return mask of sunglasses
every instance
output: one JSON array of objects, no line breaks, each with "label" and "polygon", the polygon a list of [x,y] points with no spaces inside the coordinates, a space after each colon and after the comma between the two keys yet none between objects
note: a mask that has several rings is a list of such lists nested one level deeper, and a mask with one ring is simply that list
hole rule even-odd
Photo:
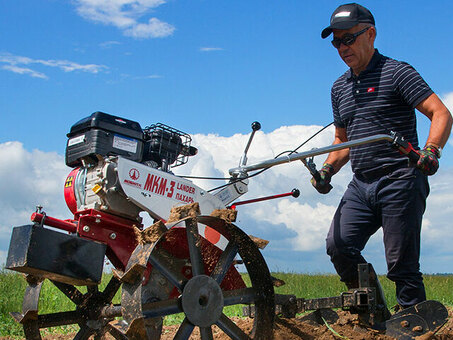
[{"label": "sunglasses", "polygon": [[335,37],[331,42],[334,47],[338,49],[343,43],[345,46],[349,46],[353,44],[356,40],[356,38],[368,30],[371,27],[367,27],[353,34],[349,33],[344,34],[342,38]]}]

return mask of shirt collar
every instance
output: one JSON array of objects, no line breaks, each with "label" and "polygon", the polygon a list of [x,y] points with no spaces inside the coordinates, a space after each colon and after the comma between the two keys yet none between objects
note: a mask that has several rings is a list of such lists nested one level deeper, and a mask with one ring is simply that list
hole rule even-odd
[{"label": "shirt collar", "polygon": [[[375,49],[375,51],[366,69],[359,74],[359,76],[370,72],[374,70],[376,68],[380,61],[382,56],[379,52],[378,49]],[[352,70],[353,69],[349,69],[346,73],[347,79],[349,80],[356,76],[354,74]]]}]

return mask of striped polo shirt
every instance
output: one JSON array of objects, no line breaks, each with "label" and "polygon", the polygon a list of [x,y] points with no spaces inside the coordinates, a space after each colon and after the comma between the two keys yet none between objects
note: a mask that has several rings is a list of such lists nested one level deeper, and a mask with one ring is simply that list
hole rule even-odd
[{"label": "striped polo shirt", "polygon": [[[348,141],[378,134],[388,134],[391,130],[399,133],[418,150],[418,141],[416,125],[415,107],[433,92],[416,70],[409,64],[389,58],[380,54],[377,48],[367,68],[356,77],[350,69],[336,80],[332,87],[331,95],[335,127],[346,128]],[[388,142],[378,142],[350,148],[350,157],[353,173],[368,172],[386,165],[395,166],[400,162],[402,167],[407,165],[407,157],[392,148]]]}]

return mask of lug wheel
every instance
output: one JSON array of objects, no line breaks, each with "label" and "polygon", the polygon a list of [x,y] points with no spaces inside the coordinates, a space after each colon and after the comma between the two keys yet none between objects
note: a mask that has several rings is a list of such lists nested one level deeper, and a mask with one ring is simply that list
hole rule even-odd
[{"label": "lug wheel", "polygon": [[[237,227],[221,219],[208,216],[199,216],[195,218],[187,218],[163,234],[157,242],[138,246],[132,255],[127,266],[122,291],[122,315],[128,326],[125,334],[131,339],[160,339],[161,326],[156,327],[151,335],[149,324],[161,325],[165,316],[182,313],[183,319],[179,326],[174,339],[188,339],[197,328],[202,340],[213,339],[213,330],[214,324],[232,339],[272,339],[275,304],[273,287],[269,271],[260,251],[249,237]],[[255,314],[252,331],[243,329],[225,314],[225,307],[235,305],[254,305]],[[199,225],[209,227],[228,241],[225,249],[221,250],[199,235]],[[250,283],[246,284],[242,276],[234,266],[237,255],[243,261]],[[143,295],[149,300],[144,302]]]},{"label": "lug wheel", "polygon": [[92,336],[96,339],[103,339],[106,333],[110,333],[115,339],[125,339],[125,337],[113,326],[111,322],[114,318],[102,316],[102,312],[106,306],[111,306],[111,302],[121,285],[120,281],[113,276],[103,292],[99,292],[97,285],[87,286],[87,293],[83,294],[75,286],[55,281],[50,281],[76,305],[76,310],[44,314],[38,314],[38,305],[42,282],[30,276],[28,278],[29,285],[26,289],[24,296],[22,313],[10,313],[19,322],[23,324],[24,333],[27,340],[41,340],[40,329],[58,326],[76,324],[81,327],[74,339],[87,339]]}]

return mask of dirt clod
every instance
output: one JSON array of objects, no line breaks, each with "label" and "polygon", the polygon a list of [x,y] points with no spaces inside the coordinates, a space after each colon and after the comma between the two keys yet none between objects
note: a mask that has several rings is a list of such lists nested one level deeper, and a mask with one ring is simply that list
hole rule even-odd
[{"label": "dirt clod", "polygon": [[234,222],[236,221],[237,215],[237,210],[227,209],[215,209],[210,215],[210,216],[220,218],[224,220],[229,223]]},{"label": "dirt clod", "polygon": [[156,242],[162,234],[163,234],[168,230],[163,222],[159,220],[155,223],[149,227],[142,231],[137,228],[134,228],[136,239],[139,244],[143,244],[152,243]]},{"label": "dirt clod", "polygon": [[253,235],[249,235],[250,238],[255,244],[259,249],[263,249],[268,245],[269,241],[267,240],[262,239],[254,236]]},{"label": "dirt clod", "polygon": [[201,214],[199,205],[198,201],[193,203],[189,204],[186,205],[173,207],[170,212],[170,215],[167,222],[172,223],[170,222],[175,222],[184,218],[189,217],[196,217]]}]

